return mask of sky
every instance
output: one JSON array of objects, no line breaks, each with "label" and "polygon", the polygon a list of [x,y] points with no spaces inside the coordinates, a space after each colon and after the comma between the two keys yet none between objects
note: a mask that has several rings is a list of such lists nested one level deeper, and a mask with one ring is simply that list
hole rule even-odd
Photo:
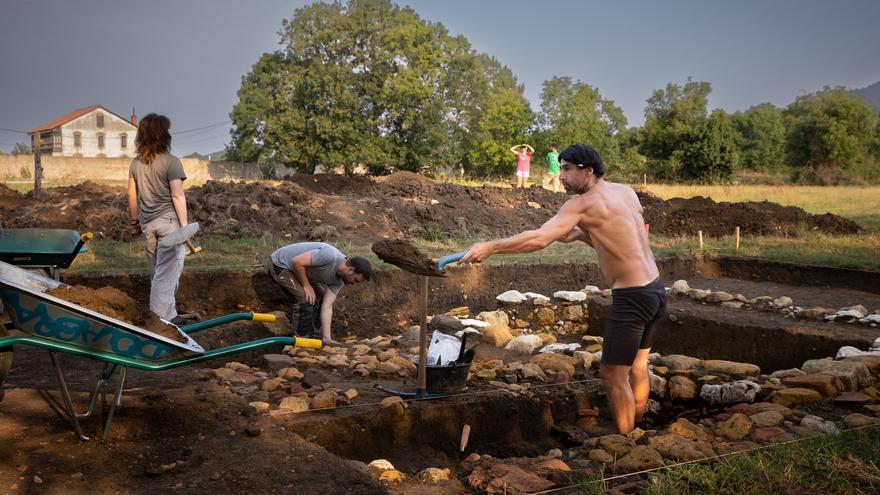
[{"label": "sky", "polygon": [[[569,76],[592,86],[623,109],[631,127],[643,124],[646,99],[670,82],[684,84],[688,77],[711,83],[710,107],[735,112],[765,102],[785,107],[798,96],[829,86],[861,88],[880,80],[880,1],[816,0],[679,0],[604,0],[401,0],[396,3],[412,7],[424,20],[442,23],[452,34],[465,36],[476,51],[493,55],[517,75],[534,110],[539,110],[542,82],[554,76]],[[0,150],[9,151],[16,142],[28,142],[27,136],[20,133],[81,107],[99,104],[122,116],[159,112],[172,118],[173,152],[179,155],[222,150],[229,137],[229,116],[242,78],[263,53],[277,50],[282,19],[292,17],[296,9],[311,2],[300,0],[0,0],[0,130]]]}]

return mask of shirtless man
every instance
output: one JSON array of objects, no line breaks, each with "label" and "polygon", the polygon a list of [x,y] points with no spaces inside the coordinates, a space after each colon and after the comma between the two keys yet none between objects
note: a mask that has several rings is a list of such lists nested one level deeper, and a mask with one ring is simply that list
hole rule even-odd
[{"label": "shirtless man", "polygon": [[607,182],[603,178],[605,166],[597,152],[587,145],[572,145],[560,154],[561,181],[567,193],[575,195],[562,206],[557,214],[538,229],[523,232],[507,238],[477,243],[470,247],[461,263],[480,263],[495,253],[526,253],[543,249],[554,241],[567,242],[581,241],[595,249],[604,280],[612,286],[612,308],[605,325],[600,374],[608,395],[612,416],[620,434],[628,434],[645,413],[649,392],[647,360],[657,323],[665,313],[666,296],[644,227],[642,208],[634,191],[628,186]]}]

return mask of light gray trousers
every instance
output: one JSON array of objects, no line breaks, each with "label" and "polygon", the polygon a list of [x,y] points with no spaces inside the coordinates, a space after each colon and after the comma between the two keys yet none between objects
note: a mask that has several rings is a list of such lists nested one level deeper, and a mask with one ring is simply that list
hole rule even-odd
[{"label": "light gray trousers", "polygon": [[158,246],[158,242],[162,237],[175,231],[180,228],[176,214],[167,214],[152,220],[141,226],[145,241],[144,246],[151,277],[150,296],[150,310],[161,318],[169,321],[178,315],[176,308],[176,293],[183,268],[185,256],[185,249],[183,244],[166,247]]}]

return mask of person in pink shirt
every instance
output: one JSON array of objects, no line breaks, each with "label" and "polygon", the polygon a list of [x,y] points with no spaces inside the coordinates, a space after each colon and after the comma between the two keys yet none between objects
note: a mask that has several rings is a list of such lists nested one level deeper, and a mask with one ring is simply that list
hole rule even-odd
[{"label": "person in pink shirt", "polygon": [[510,151],[517,155],[517,168],[516,172],[517,182],[516,188],[525,188],[530,172],[530,161],[535,149],[527,144],[522,144],[520,145],[516,145],[510,148]]}]

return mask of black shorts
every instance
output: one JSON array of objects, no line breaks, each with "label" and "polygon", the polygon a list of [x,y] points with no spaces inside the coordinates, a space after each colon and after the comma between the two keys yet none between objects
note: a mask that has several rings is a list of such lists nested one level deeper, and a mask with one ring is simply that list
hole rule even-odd
[{"label": "black shorts", "polygon": [[666,292],[662,281],[659,277],[645,286],[612,289],[612,308],[605,322],[603,349],[601,363],[606,364],[631,366],[639,349],[651,349],[658,321],[666,314]]}]

